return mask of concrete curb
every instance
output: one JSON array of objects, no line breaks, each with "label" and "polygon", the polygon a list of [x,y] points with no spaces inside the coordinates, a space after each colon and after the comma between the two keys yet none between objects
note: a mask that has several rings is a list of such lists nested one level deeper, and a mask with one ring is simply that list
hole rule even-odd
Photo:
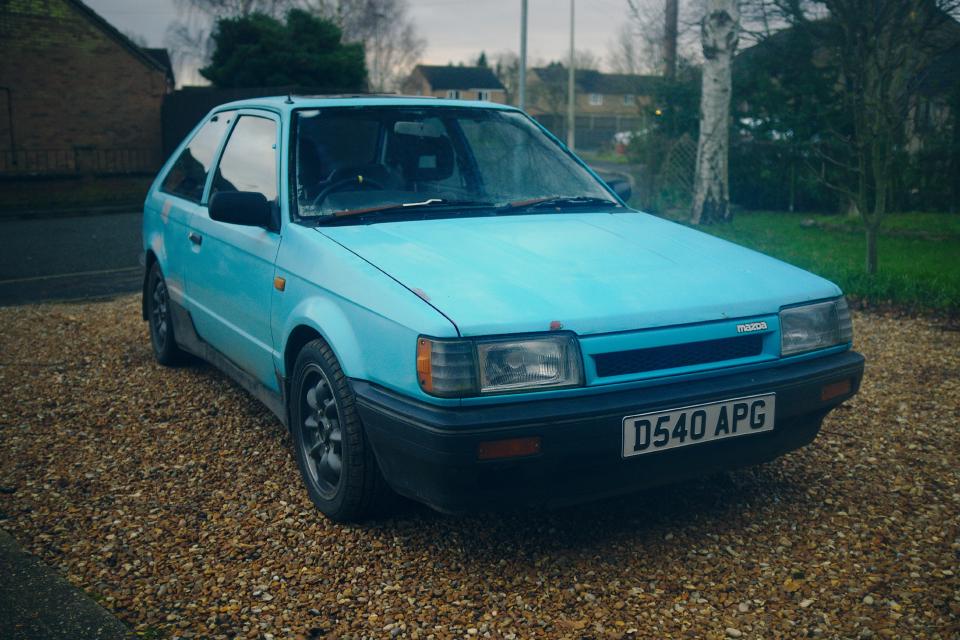
[{"label": "concrete curb", "polygon": [[131,638],[135,635],[121,622],[82,591],[70,585],[64,577],[32,555],[24,552],[9,534],[0,529],[0,637],[9,640],[77,640],[96,639],[109,640]]}]

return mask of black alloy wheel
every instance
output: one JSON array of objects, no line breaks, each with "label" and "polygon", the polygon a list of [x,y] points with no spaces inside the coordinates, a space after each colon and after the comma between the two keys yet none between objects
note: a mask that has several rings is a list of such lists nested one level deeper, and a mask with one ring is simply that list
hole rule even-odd
[{"label": "black alloy wheel", "polygon": [[302,434],[300,439],[301,455],[305,461],[307,470],[321,495],[328,499],[335,496],[342,477],[342,435],[339,409],[327,376],[317,363],[308,363],[301,378],[301,424]]},{"label": "black alloy wheel", "polygon": [[147,312],[147,319],[150,331],[151,342],[155,358],[161,365],[170,366],[182,363],[185,358],[185,354],[178,346],[175,339],[172,318],[169,292],[159,264],[155,262],[150,270],[145,291]]},{"label": "black alloy wheel", "polygon": [[355,395],[332,350],[324,340],[318,338],[306,344],[298,355],[290,383],[289,416],[296,460],[309,496],[320,511],[333,520],[340,522],[355,522],[370,516],[381,507],[389,493],[355,406]]}]

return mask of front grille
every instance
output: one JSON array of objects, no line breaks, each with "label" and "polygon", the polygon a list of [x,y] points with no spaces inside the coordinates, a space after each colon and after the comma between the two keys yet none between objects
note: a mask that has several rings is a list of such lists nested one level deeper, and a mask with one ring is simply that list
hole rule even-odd
[{"label": "front grille", "polygon": [[606,377],[660,370],[718,362],[759,355],[762,351],[763,335],[758,333],[750,335],[633,350],[598,354],[593,355],[598,377]]}]

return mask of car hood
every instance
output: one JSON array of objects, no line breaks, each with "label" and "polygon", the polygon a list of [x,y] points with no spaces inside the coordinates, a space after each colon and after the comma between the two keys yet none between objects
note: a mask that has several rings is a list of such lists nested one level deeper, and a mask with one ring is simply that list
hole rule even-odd
[{"label": "car hood", "polygon": [[839,295],[839,288],[824,279],[764,255],[651,215],[634,212],[594,212],[422,220],[317,228],[321,232],[409,288],[450,319],[463,336],[548,330],[554,322],[581,335],[623,331],[776,313],[783,305]]}]

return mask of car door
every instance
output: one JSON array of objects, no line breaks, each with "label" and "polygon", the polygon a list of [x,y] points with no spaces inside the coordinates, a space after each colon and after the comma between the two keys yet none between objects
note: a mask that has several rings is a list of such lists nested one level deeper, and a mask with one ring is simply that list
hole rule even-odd
[{"label": "car door", "polygon": [[146,207],[149,213],[159,216],[148,216],[148,223],[157,224],[161,233],[153,237],[162,241],[162,246],[151,247],[156,255],[161,256],[165,281],[172,299],[182,305],[184,300],[186,264],[190,255],[190,243],[189,238],[191,218],[203,209],[201,203],[211,170],[226,133],[236,117],[235,110],[214,114],[198,127],[165,175],[155,196],[148,199]]},{"label": "car door", "polygon": [[215,194],[222,191],[250,191],[262,193],[274,207],[279,207],[279,186],[280,122],[273,113],[241,109],[224,145],[201,209],[191,217],[191,254],[186,275],[188,305],[198,334],[201,338],[268,388],[279,392],[279,385],[274,372],[273,345],[270,322],[270,306],[274,275],[274,265],[281,239],[280,216],[276,214],[277,226],[273,229],[224,223],[210,219],[206,206]]}]

